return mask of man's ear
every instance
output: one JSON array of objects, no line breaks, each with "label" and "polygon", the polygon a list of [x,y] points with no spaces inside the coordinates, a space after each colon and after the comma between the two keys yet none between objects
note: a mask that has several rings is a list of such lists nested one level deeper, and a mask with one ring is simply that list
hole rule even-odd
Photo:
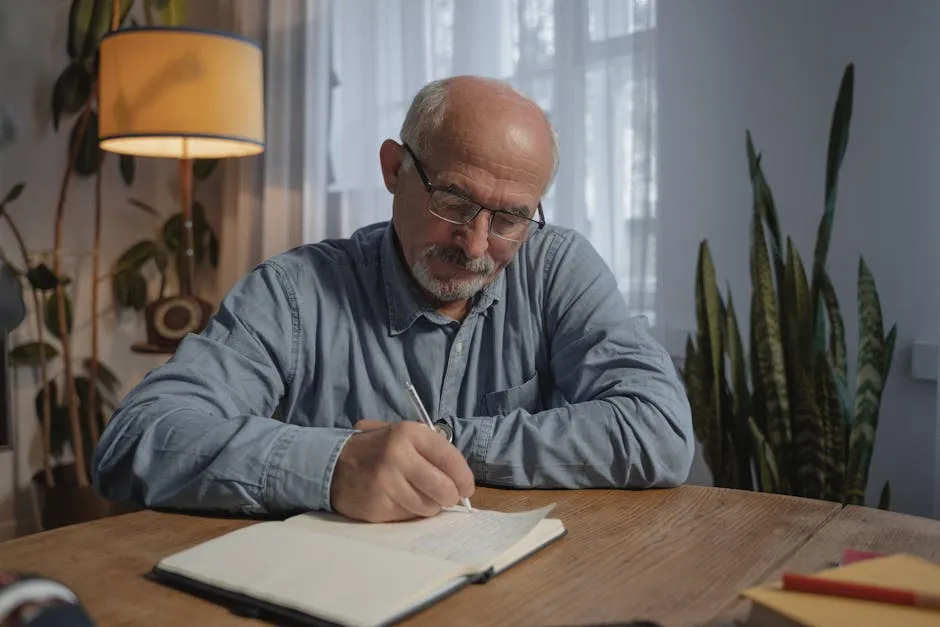
[{"label": "man's ear", "polygon": [[400,180],[400,173],[404,158],[404,148],[396,142],[390,139],[386,139],[382,144],[379,153],[380,163],[385,186],[390,193],[395,194],[398,188]]}]

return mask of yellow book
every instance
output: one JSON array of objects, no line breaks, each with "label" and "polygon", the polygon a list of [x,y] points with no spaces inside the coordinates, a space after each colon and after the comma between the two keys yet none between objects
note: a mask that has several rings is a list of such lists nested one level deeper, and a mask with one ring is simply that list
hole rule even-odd
[{"label": "yellow book", "polygon": [[[793,626],[834,627],[838,626],[869,627],[901,626],[906,627],[940,627],[940,611],[871,601],[784,590],[778,582],[748,589],[741,594],[752,602],[751,613],[745,625],[749,627],[789,627]],[[818,572],[816,576],[830,579],[916,590],[925,593],[940,594],[940,564],[908,554],[895,554],[888,556],[864,560],[845,566]]]}]

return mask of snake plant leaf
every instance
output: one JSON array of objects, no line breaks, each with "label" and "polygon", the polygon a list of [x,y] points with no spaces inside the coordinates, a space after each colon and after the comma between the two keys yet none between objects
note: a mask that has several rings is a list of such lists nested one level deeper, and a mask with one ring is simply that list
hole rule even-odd
[{"label": "snake plant leaf", "polygon": [[747,364],[731,291],[728,286],[726,317],[725,350],[730,368],[731,417],[733,424],[729,426],[729,432],[735,433],[734,444],[738,487],[743,487],[741,483],[750,484],[750,467],[753,454],[753,448],[747,424],[747,418],[751,413],[750,393],[747,380]]},{"label": "snake plant leaf", "polygon": [[720,403],[721,385],[724,380],[724,351],[722,342],[724,330],[723,313],[724,307],[718,289],[714,266],[707,242],[703,241],[700,247],[700,288],[703,312],[705,316],[708,333],[707,339],[709,364],[709,373],[712,384],[711,394],[716,405],[715,410],[719,420],[722,415]]},{"label": "snake plant leaf", "polygon": [[810,322],[809,290],[804,268],[799,254],[790,237],[787,237],[787,261],[784,270],[784,278],[780,284],[780,310],[781,334],[784,344],[788,389],[791,396],[796,396],[796,386],[803,371],[810,371],[812,363],[803,361],[811,358],[811,352],[807,352]]},{"label": "snake plant leaf", "polygon": [[760,165],[760,155],[756,154],[749,129],[746,133],[746,145],[749,169],[753,192],[755,209],[766,223],[771,236],[771,248],[777,281],[782,283],[784,276],[784,266],[780,227],[773,197]]},{"label": "snake plant leaf", "polygon": [[890,371],[896,340],[897,329],[896,324],[891,327],[885,339],[885,362],[883,372],[884,379],[887,380]]},{"label": "snake plant leaf", "polygon": [[884,384],[883,368],[885,363],[884,347],[884,334],[881,308],[874,279],[864,259],[860,257],[858,277],[859,341],[854,415],[855,419],[850,435],[847,493],[848,503],[863,504],[877,425],[881,396]]},{"label": "snake plant leaf", "polygon": [[820,278],[821,295],[823,299],[828,317],[829,329],[829,356],[832,361],[833,365],[844,379],[847,375],[846,344],[844,326],[838,299],[827,272],[823,272]]},{"label": "snake plant leaf", "polygon": [[[836,191],[839,171],[847,148],[853,105],[854,77],[854,64],[849,63],[845,69],[843,74],[830,127],[825,184],[825,198],[828,213],[830,203],[834,202]],[[828,241],[824,244],[828,246]]]},{"label": "snake plant leaf", "polygon": [[818,499],[823,498],[825,481],[826,433],[826,417],[817,400],[817,392],[814,388],[814,380],[808,371],[799,369],[792,387],[793,391],[793,423],[794,445],[793,451],[794,495]]},{"label": "snake plant leaf", "polygon": [[880,495],[878,504],[878,508],[884,510],[890,510],[891,499],[891,495],[890,482],[886,481],[883,486]]},{"label": "snake plant leaf", "polygon": [[[844,71],[832,117],[828,147],[824,202],[825,208],[818,227],[812,277],[812,301],[815,306],[821,287],[821,275],[825,269],[831,235],[837,193],[838,176],[847,147],[853,106],[854,76],[854,64],[848,64]],[[814,317],[822,316],[821,310],[816,310]]]},{"label": "snake plant leaf", "polygon": [[823,353],[815,353],[816,366],[814,370],[816,387],[816,401],[820,411],[822,438],[821,448],[820,469],[824,479],[821,498],[842,503],[844,497],[844,482],[848,423],[843,402],[839,395],[834,376],[836,371],[828,356]]},{"label": "snake plant leaf", "polygon": [[760,490],[764,492],[781,492],[781,487],[778,470],[774,450],[766,439],[753,418],[748,417],[748,426],[753,439],[755,450],[759,452],[758,457],[758,475],[760,486]]},{"label": "snake plant leaf", "polygon": [[711,469],[717,467],[719,461],[720,449],[716,451],[712,441],[713,435],[718,433],[719,429],[716,423],[717,418],[714,413],[714,405],[710,397],[711,384],[707,375],[707,370],[701,353],[697,352],[690,335],[687,339],[683,376],[693,415],[693,429],[696,437],[702,444],[703,457]]},{"label": "snake plant leaf", "polygon": [[790,412],[783,345],[780,330],[777,302],[763,224],[758,215],[752,215],[751,273],[753,294],[752,322],[756,330],[756,357],[759,364],[760,376],[766,403],[766,439],[776,451],[789,446],[792,440],[789,416]]}]

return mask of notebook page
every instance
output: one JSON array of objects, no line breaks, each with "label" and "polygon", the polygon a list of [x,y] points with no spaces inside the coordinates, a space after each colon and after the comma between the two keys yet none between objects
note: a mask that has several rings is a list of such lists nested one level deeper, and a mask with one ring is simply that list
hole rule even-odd
[{"label": "notebook page", "polygon": [[434,517],[394,523],[367,523],[352,521],[336,514],[321,512],[312,512],[288,518],[287,523],[327,534],[339,535],[366,542],[468,565],[483,570],[497,557],[509,549],[532,531],[553,508],[552,504],[539,509],[516,513],[508,513],[477,509],[467,511],[461,508],[446,509]]},{"label": "notebook page", "polygon": [[347,625],[369,626],[383,623],[421,603],[428,596],[439,592],[468,573],[466,568],[453,563],[319,534],[301,527],[279,523],[260,523],[234,531],[168,557],[160,562],[160,568],[280,606],[306,612],[321,619]]}]

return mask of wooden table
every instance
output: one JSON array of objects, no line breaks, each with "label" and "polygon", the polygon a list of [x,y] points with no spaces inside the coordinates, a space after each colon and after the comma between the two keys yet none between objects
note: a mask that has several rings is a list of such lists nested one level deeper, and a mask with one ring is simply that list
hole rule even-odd
[{"label": "wooden table", "polygon": [[[556,502],[552,516],[563,519],[569,535],[484,585],[470,587],[407,620],[412,625],[585,625],[647,619],[667,626],[718,625],[745,616],[746,606],[737,598],[740,590],[777,577],[782,570],[815,571],[838,560],[844,547],[884,551],[906,551],[940,561],[940,521],[807,499],[685,485],[676,489],[651,491],[507,491],[478,488],[473,500],[476,507],[514,512]],[[257,621],[235,616],[223,608],[144,578],[161,557],[247,524],[252,521],[143,511],[45,532],[0,544],[0,568],[36,571],[64,582],[74,588],[98,626],[171,624],[216,625],[258,625]]]}]

